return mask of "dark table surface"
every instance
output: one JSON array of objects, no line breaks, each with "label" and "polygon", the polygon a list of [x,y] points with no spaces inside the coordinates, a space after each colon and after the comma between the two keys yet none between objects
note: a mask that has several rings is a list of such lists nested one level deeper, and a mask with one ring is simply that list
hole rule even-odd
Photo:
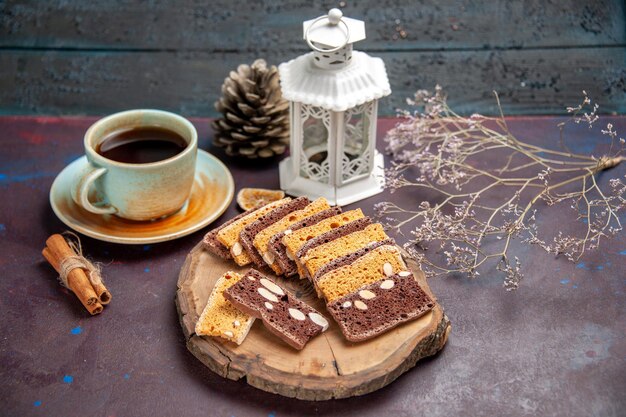
[{"label": "dark table surface", "polygon": [[[388,387],[363,397],[314,403],[295,400],[262,392],[240,381],[225,380],[208,370],[186,350],[174,302],[178,274],[187,253],[200,240],[206,229],[175,241],[151,245],[125,246],[82,238],[87,255],[106,264],[105,276],[115,299],[100,316],[90,317],[71,293],[58,286],[56,275],[39,255],[47,236],[67,229],[52,213],[48,200],[50,184],[63,167],[82,154],[82,135],[95,118],[1,117],[0,122],[0,314],[0,414],[10,416],[253,416],[346,415],[355,416],[544,415],[623,416],[626,408],[626,343],[625,338],[626,238],[624,232],[576,264],[555,258],[537,249],[520,247],[518,254],[524,263],[526,277],[517,293],[503,291],[501,278],[490,270],[474,281],[455,276],[431,279],[430,284],[450,318],[453,327],[446,348],[435,357],[423,361]],[[229,161],[217,153],[231,167],[237,189],[248,186],[278,188],[277,162],[259,165]],[[557,118],[509,118],[510,129],[523,140],[556,146]],[[568,133],[573,151],[602,153],[598,135],[581,126]],[[357,204],[371,215],[374,202],[392,199],[405,205],[420,199],[404,191],[390,195],[386,192]],[[192,119],[198,129],[201,148],[208,149],[211,135],[206,119]],[[601,176],[601,182],[626,173],[626,163]],[[379,139],[395,123],[391,118],[379,121]],[[626,117],[608,118],[624,136]],[[237,213],[234,201],[215,226]],[[554,225],[570,221],[571,216],[564,213],[553,219]]]}]

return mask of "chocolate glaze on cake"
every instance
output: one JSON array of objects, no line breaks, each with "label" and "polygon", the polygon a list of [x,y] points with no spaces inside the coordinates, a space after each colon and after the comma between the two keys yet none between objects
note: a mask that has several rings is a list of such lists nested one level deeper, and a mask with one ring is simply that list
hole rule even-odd
[{"label": "chocolate glaze on cake", "polygon": [[364,229],[372,223],[371,218],[365,217],[354,221],[322,234],[308,241],[300,248],[296,254],[296,258],[302,258],[305,254],[312,249],[344,236]]},{"label": "chocolate glaze on cake", "polygon": [[296,349],[301,350],[309,340],[327,329],[328,321],[317,311],[298,299],[292,294],[256,270],[251,269],[244,273],[242,279],[224,291],[224,297],[243,312],[253,317],[260,318],[267,329],[274,334]]},{"label": "chocolate glaze on cake", "polygon": [[202,242],[205,248],[210,252],[222,258],[227,259],[231,259],[232,255],[227,247],[217,240],[217,234],[224,228],[236,221],[261,208],[261,206],[248,210],[238,215],[216,228],[208,232],[204,237]]},{"label": "chocolate glaze on cake", "polygon": [[322,267],[318,270],[312,280],[314,283],[318,281],[320,277],[331,271],[346,265],[352,264],[354,261],[379,247],[387,245],[395,245],[395,241],[391,238],[380,241],[372,242],[365,247],[349,254],[335,259]]},{"label": "chocolate glaze on cake", "polygon": [[[270,240],[268,246],[268,251],[274,255],[276,261],[286,276],[290,276],[297,273],[297,268],[295,262],[289,258],[286,251],[286,247],[282,244],[282,239],[285,235],[285,231],[273,236]],[[342,211],[341,207],[337,206],[332,208],[322,211],[306,218],[290,226],[288,230],[293,231],[310,226],[330,217],[340,214]]]},{"label": "chocolate glaze on cake", "polygon": [[387,277],[364,287],[353,293],[345,296],[327,304],[327,309],[338,324],[346,339],[353,342],[360,342],[377,336],[404,322],[416,319],[431,310],[434,306],[434,301],[421,288],[410,272],[404,271],[398,274]]},{"label": "chocolate glaze on cake", "polygon": [[254,246],[253,242],[257,233],[278,221],[293,211],[300,210],[312,202],[306,197],[299,197],[282,205],[262,216],[254,222],[245,227],[240,234],[239,241],[249,254],[254,263],[260,268],[267,266],[262,257]]}]

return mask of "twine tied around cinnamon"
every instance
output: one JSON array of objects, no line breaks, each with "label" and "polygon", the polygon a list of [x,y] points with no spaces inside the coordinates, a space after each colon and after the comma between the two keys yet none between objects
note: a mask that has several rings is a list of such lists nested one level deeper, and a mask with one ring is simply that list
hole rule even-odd
[{"label": "twine tied around cinnamon", "polygon": [[99,265],[95,265],[83,255],[81,242],[79,237],[71,232],[67,231],[62,233],[68,245],[77,255],[68,257],[61,260],[59,267],[59,280],[63,286],[69,289],[68,278],[69,274],[73,269],[80,268],[88,272],[86,275],[94,288],[104,285],[101,275],[101,268]]},{"label": "twine tied around cinnamon", "polygon": [[89,261],[83,254],[80,238],[72,232],[66,232],[61,235],[56,233],[48,238],[42,253],[45,258],[59,274],[59,280],[62,285],[72,291],[91,314],[98,314],[103,311],[103,306],[111,301],[111,294],[105,286],[102,279],[100,266]]}]

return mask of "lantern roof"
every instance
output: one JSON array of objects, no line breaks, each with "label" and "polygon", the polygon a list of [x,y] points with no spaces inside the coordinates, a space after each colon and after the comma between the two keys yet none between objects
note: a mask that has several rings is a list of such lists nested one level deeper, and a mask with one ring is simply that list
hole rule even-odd
[{"label": "lantern roof", "polygon": [[324,45],[333,48],[357,42],[366,38],[365,29],[365,25],[363,21],[343,16],[341,10],[334,8],[329,11],[327,15],[323,16],[303,22],[303,39],[308,39],[315,43]]},{"label": "lantern roof", "polygon": [[380,58],[372,57],[362,52],[354,51],[349,65],[335,70],[331,70],[320,68],[314,64],[314,52],[303,55],[285,63],[280,64],[279,68],[281,89],[283,97],[287,100],[322,107],[326,109],[339,112],[388,95],[391,91],[384,63]]}]

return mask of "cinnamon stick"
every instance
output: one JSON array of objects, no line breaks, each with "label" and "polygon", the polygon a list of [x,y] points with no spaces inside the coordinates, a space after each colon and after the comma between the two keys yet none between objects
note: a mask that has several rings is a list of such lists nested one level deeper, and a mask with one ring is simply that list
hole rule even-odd
[{"label": "cinnamon stick", "polygon": [[[94,315],[98,314],[103,311],[103,306],[98,302],[93,302],[93,299],[88,301],[84,303],[82,298],[78,297],[81,302],[90,314]],[[60,265],[59,261],[54,257],[48,247],[43,249],[42,253],[44,257],[56,271],[60,274]],[[92,302],[92,305],[87,303]],[[70,288],[73,292],[75,291]],[[79,294],[75,293],[77,296]]]},{"label": "cinnamon stick", "polygon": [[[112,298],[111,294],[106,287],[102,281],[94,283],[90,280],[91,283],[100,303],[104,305],[109,304]],[[60,260],[57,260],[57,266],[52,265],[60,274]],[[74,256],[78,255],[82,256],[82,254],[75,252],[73,248],[67,245],[74,255]]]},{"label": "cinnamon stick", "polygon": [[[92,315],[99,314],[103,308],[94,289],[91,284],[83,269],[76,268],[69,272],[67,279],[67,283],[70,290],[74,292],[84,306]],[[59,272],[62,260],[76,255],[61,235],[55,234],[48,238],[46,242],[47,247],[42,252],[43,255],[54,268]]]}]

